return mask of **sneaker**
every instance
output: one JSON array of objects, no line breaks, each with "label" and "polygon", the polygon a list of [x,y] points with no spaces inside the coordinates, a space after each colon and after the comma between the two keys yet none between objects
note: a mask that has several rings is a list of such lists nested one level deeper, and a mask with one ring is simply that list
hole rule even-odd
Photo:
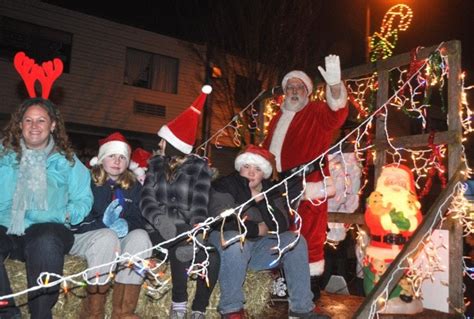
[{"label": "sneaker", "polygon": [[287,286],[283,277],[279,277],[275,279],[274,280],[272,284],[272,293],[273,297],[280,298],[287,298]]},{"label": "sneaker", "polygon": [[245,319],[245,313],[243,309],[239,310],[240,311],[224,314],[222,315],[222,319]]},{"label": "sneaker", "polygon": [[297,313],[290,310],[289,313],[289,319],[331,319],[331,317],[323,314],[319,314],[311,311],[312,312],[302,313]]},{"label": "sneaker", "polygon": [[205,319],[205,313],[199,311],[195,311],[193,310],[191,314],[191,315],[190,319]]},{"label": "sneaker", "polygon": [[185,311],[180,311],[172,309],[170,311],[170,315],[169,319],[186,319],[187,315],[187,312]]}]

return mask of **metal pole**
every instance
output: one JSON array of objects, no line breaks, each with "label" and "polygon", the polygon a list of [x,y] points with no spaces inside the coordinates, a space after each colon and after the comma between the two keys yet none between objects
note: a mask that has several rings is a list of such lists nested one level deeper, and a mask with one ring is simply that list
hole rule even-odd
[{"label": "metal pole", "polygon": [[[201,134],[201,138],[202,142],[206,141],[209,139],[211,127],[212,110],[211,105],[211,94],[206,99],[203,109],[203,121]],[[211,81],[211,50],[208,43],[206,47],[205,76],[204,80],[205,84],[208,84],[212,86]],[[210,155],[210,143],[205,144],[206,152],[208,158]]]},{"label": "metal pole", "polygon": [[365,53],[366,63],[370,63],[370,23],[371,25],[370,17],[371,13],[370,12],[370,0],[365,0],[365,15],[366,13],[365,22]]}]

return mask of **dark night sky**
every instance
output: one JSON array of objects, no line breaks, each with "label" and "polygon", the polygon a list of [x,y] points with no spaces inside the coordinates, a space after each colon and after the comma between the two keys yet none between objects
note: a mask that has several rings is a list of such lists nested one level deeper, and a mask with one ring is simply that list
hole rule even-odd
[{"label": "dark night sky", "polygon": [[[468,71],[467,83],[474,83],[474,47],[470,32],[474,29],[474,0],[339,0],[335,1],[325,0],[313,0],[321,14],[315,15],[315,19],[322,19],[326,32],[316,35],[321,44],[322,50],[328,54],[332,51],[345,52],[346,60],[342,62],[344,67],[354,66],[363,62],[365,23],[365,7],[367,3],[370,7],[371,15],[371,33],[379,30],[384,13],[393,5],[400,3],[406,3],[413,9],[414,13],[412,24],[408,30],[399,34],[399,40],[394,54],[409,51],[417,46],[429,46],[438,44],[443,41],[458,39],[462,41],[463,51],[463,68]],[[103,9],[103,4],[97,1],[42,0],[43,1],[104,18],[187,40],[202,42],[206,40],[200,31],[207,18],[213,14],[212,5],[216,0],[171,0],[167,1],[145,0],[128,1],[119,3],[115,2],[107,9]],[[293,0],[273,0],[276,6],[283,1],[292,1],[296,6],[300,2]],[[473,73],[470,81],[469,73]]]}]

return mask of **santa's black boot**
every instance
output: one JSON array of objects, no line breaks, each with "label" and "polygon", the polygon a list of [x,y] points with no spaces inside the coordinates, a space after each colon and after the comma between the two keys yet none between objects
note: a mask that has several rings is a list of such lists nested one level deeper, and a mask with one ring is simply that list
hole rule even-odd
[{"label": "santa's black boot", "polygon": [[321,276],[311,276],[310,279],[311,286],[311,290],[313,293],[313,302],[315,302],[320,299],[321,292],[320,285],[321,280]]}]

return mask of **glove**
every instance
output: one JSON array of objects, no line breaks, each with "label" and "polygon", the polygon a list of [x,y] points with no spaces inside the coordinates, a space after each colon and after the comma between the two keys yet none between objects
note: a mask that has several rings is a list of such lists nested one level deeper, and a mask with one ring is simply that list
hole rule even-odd
[{"label": "glove", "polygon": [[125,237],[128,233],[128,224],[125,219],[121,218],[118,218],[109,228],[116,232],[117,236],[120,238],[121,238]]},{"label": "glove", "polygon": [[164,215],[159,215],[161,216],[157,216],[154,222],[154,227],[156,228],[163,239],[168,240],[176,236],[177,234],[177,230],[176,226],[173,222],[169,217]]},{"label": "glove", "polygon": [[[182,262],[186,262],[190,261],[193,257],[194,253],[194,249],[193,244],[192,242],[185,245],[177,247],[176,252],[176,258]],[[203,235],[202,233],[198,233],[195,237],[198,242],[203,245],[205,245]]]},{"label": "glove", "polygon": [[176,252],[176,258],[182,262],[186,262],[190,261],[193,257],[194,251],[193,246],[192,244],[188,244],[186,245],[177,247]]},{"label": "glove", "polygon": [[326,83],[330,86],[338,84],[341,82],[341,74],[340,61],[339,56],[335,55],[330,55],[326,57],[325,58],[325,64],[326,70],[324,70],[321,66],[317,66]]},{"label": "glove", "polygon": [[103,222],[106,226],[110,228],[111,225],[118,219],[120,214],[123,209],[123,208],[119,203],[119,201],[120,200],[116,199],[110,203],[104,212],[103,217]]}]

